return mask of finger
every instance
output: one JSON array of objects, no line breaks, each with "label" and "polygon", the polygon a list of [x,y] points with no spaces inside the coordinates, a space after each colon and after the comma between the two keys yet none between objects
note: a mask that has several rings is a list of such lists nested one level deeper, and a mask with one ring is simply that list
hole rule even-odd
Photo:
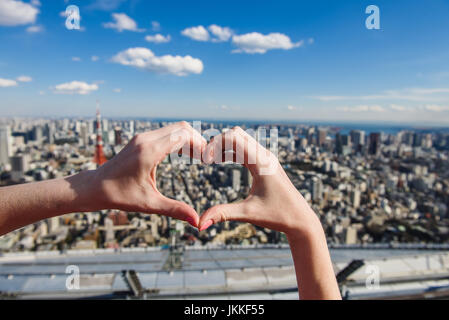
[{"label": "finger", "polygon": [[199,160],[201,159],[202,150],[206,147],[207,142],[199,133],[199,132],[192,128],[184,128],[184,127],[177,130],[171,132],[164,137],[158,140],[158,144],[164,156],[170,153],[177,152]]},{"label": "finger", "polygon": [[245,209],[246,205],[244,201],[243,202],[233,203],[227,204],[217,205],[211,208],[204,212],[199,221],[198,230],[202,231],[206,229],[212,225],[220,222],[231,221],[238,221],[249,222],[248,216]]},{"label": "finger", "polygon": [[160,195],[153,199],[152,206],[152,210],[156,211],[156,213],[171,217],[176,219],[185,221],[194,227],[198,227],[199,220],[199,216],[195,210],[186,203],[171,199],[162,195]]},{"label": "finger", "polygon": [[[205,148],[203,160],[207,163],[220,163],[224,161],[233,161],[244,165],[253,172],[254,166],[257,162],[258,149],[263,148],[251,136],[244,132],[241,128],[237,127],[222,134],[214,138]],[[229,151],[233,152],[231,157]]]},{"label": "finger", "polygon": [[159,129],[145,132],[142,134],[147,134],[150,138],[152,140],[156,140],[161,138],[164,137],[172,132],[182,128],[191,128],[190,124],[185,121],[182,121],[178,122],[172,123]]}]

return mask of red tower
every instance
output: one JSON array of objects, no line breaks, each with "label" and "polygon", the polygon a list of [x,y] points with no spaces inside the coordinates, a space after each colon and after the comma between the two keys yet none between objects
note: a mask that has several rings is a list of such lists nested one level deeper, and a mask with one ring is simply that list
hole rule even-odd
[{"label": "red tower", "polygon": [[97,165],[97,166],[101,166],[103,164],[107,161],[105,155],[104,157],[103,148],[102,135],[101,122],[101,118],[98,101],[97,101],[96,122],[96,141],[95,152],[94,163],[98,164]]}]

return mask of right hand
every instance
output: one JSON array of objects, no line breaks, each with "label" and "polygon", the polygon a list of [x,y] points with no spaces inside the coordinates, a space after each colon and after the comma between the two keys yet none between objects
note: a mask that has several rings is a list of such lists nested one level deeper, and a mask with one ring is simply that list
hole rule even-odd
[{"label": "right hand", "polygon": [[217,205],[207,210],[200,218],[199,229],[204,230],[214,223],[232,220],[247,222],[263,227],[283,232],[288,236],[300,236],[323,230],[319,220],[306,201],[293,185],[277,159],[271,152],[263,147],[251,136],[238,126],[231,130],[214,137],[204,150],[203,155],[203,161],[209,163],[222,161],[224,153],[230,151],[225,147],[229,145],[234,153],[233,158],[234,162],[237,160],[250,170],[253,177],[253,183],[248,197],[242,201],[234,203]]}]

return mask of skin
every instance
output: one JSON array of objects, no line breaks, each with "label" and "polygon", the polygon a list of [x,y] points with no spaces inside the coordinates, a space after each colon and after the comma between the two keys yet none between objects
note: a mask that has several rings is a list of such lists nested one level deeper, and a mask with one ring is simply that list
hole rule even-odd
[{"label": "skin", "polygon": [[73,212],[87,212],[105,209],[116,209],[148,213],[157,213],[189,222],[193,226],[198,227],[199,217],[195,210],[186,204],[163,196],[156,188],[156,174],[157,166],[168,154],[181,149],[186,149],[200,155],[206,144],[206,140],[186,122],[179,122],[160,129],[143,133],[136,135],[122,151],[112,159],[96,170],[86,171],[61,179],[4,187],[0,189],[0,235],[46,218]]},{"label": "skin", "polygon": [[[160,214],[189,222],[193,226],[203,230],[212,224],[228,220],[237,220],[284,232],[287,236],[292,252],[301,299],[341,299],[332,266],[323,229],[316,215],[293,185],[279,163],[275,156],[261,146],[239,127],[215,137],[208,145],[205,139],[186,122],[180,122],[163,128],[136,135],[120,153],[96,170],[83,172],[64,178],[0,188],[0,235],[46,218],[73,212],[86,212],[110,209]],[[227,151],[232,150],[231,160],[241,163],[249,169],[253,177],[253,184],[249,196],[242,202],[216,206],[206,211],[200,219],[195,210],[186,204],[163,196],[156,188],[156,174],[157,166],[167,155],[180,149],[207,163],[222,162]]]},{"label": "skin", "polygon": [[293,185],[275,156],[239,127],[237,127],[225,133],[215,137],[206,147],[203,160],[207,163],[220,162],[224,160],[229,151],[234,151],[233,160],[241,163],[249,169],[253,177],[253,183],[248,197],[241,202],[219,205],[211,208],[202,215],[199,224],[199,229],[204,230],[212,224],[228,220],[233,220],[247,222],[259,226],[283,232],[287,235],[293,257],[298,284],[300,299],[341,299],[339,290],[334,273],[324,232],[320,222],[316,215],[302,196]]}]

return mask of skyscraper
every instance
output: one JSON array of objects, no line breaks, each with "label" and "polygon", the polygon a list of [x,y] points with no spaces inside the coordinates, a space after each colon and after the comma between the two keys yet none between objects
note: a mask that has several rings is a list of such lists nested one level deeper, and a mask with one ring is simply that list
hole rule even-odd
[{"label": "skyscraper", "polygon": [[368,150],[369,154],[374,155],[378,155],[378,154],[380,150],[380,133],[370,133],[369,138],[369,148]]},{"label": "skyscraper", "polygon": [[322,189],[323,189],[321,180],[319,178],[315,177],[313,177],[312,180],[311,188],[311,192],[312,200],[316,202],[317,202],[321,201],[322,197]]},{"label": "skyscraper", "polygon": [[13,156],[10,158],[11,162],[11,168],[12,166],[11,175],[11,179],[15,182],[21,182],[22,178],[24,177],[24,173],[29,170],[29,155],[27,154],[21,154]]},{"label": "skyscraper", "polygon": [[4,165],[9,164],[10,160],[9,158],[12,154],[11,135],[11,131],[9,126],[5,125],[1,125],[0,128],[0,165]]},{"label": "skyscraper", "polygon": [[241,182],[241,170],[239,169],[233,169],[232,172],[232,186],[234,190],[240,190]]},{"label": "skyscraper", "polygon": [[324,145],[326,141],[327,135],[327,131],[324,129],[318,129],[318,144],[320,147]]},{"label": "skyscraper", "polygon": [[80,145],[85,146],[87,146],[89,142],[88,126],[87,125],[84,121],[80,126],[80,131],[79,135],[80,139]]},{"label": "skyscraper", "polygon": [[342,154],[343,152],[343,141],[342,137],[340,133],[337,133],[335,139],[335,150],[337,154]]},{"label": "skyscraper", "polygon": [[351,130],[350,135],[351,141],[356,152],[360,152],[365,141],[365,132],[360,130]]},{"label": "skyscraper", "polygon": [[122,131],[121,127],[117,126],[114,129],[114,135],[115,145],[118,146],[122,144]]}]

